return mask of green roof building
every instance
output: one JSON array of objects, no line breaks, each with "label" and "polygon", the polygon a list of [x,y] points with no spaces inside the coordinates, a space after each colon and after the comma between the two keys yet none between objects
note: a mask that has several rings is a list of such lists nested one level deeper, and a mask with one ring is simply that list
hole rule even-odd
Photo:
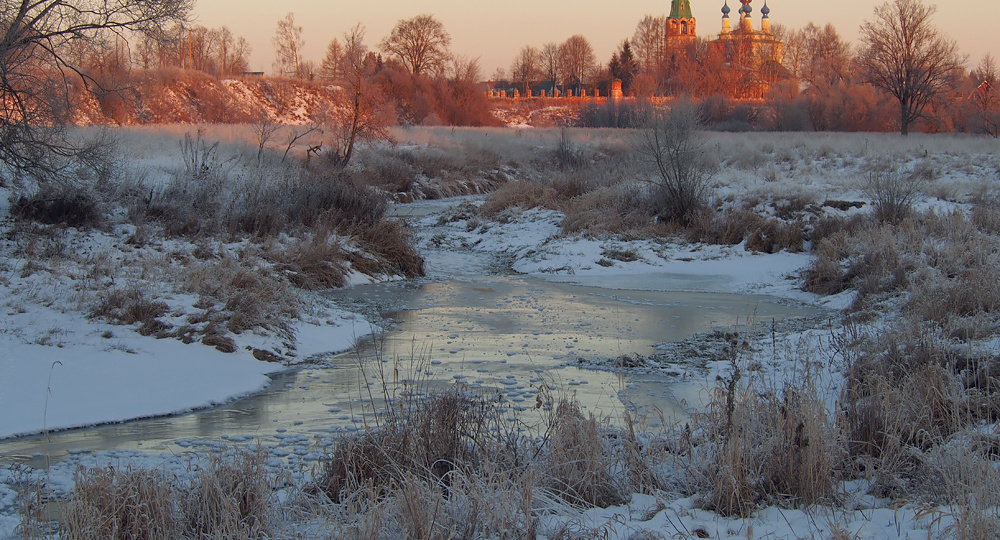
[{"label": "green roof building", "polygon": [[670,14],[667,20],[666,28],[668,45],[682,45],[695,39],[696,33],[696,21],[691,11],[690,0],[672,0]]}]

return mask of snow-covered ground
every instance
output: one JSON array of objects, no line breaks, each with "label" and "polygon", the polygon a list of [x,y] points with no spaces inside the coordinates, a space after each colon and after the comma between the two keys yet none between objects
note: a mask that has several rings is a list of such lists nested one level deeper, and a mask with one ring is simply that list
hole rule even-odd
[{"label": "snow-covered ground", "polygon": [[[6,309],[0,327],[0,412],[0,438],[182,412],[223,403],[263,389],[270,379],[268,375],[287,368],[281,364],[256,360],[247,348],[266,347],[275,336],[250,336],[237,342],[241,349],[235,353],[224,353],[200,343],[185,344],[175,339],[139,335],[133,327],[116,326],[93,320],[63,304],[28,303],[17,293],[32,285],[12,279],[10,285],[0,286],[0,304]],[[319,353],[340,352],[352,348],[356,339],[370,333],[371,326],[362,316],[329,307],[322,318],[300,323],[295,329],[298,355],[303,358]],[[55,284],[35,289],[35,294],[58,298],[62,292]]]},{"label": "snow-covered ground", "polygon": [[[86,276],[24,271],[29,261],[3,253],[0,274],[0,437],[171,413],[224,402],[260,390],[282,365],[257,361],[250,352],[253,348],[286,347],[276,335],[247,335],[237,338],[237,352],[228,354],[200,344],[140,335],[135,327],[114,325],[88,318],[74,283]],[[720,246],[644,240],[624,241],[559,235],[561,214],[548,210],[529,210],[502,224],[492,222],[471,228],[466,220],[444,221],[437,212],[412,219],[419,223],[419,242],[431,276],[482,274],[497,265],[546,279],[619,289],[694,290],[763,294],[839,309],[851,302],[851,293],[825,298],[801,292],[799,274],[809,263],[809,254],[759,254],[744,250],[744,245]],[[733,538],[921,538],[946,536],[954,521],[947,508],[885,507],[892,502],[864,496],[864,486],[844,486],[845,504],[837,508],[765,509],[748,519],[725,518],[697,508],[692,499],[635,495],[628,506],[582,511],[567,507],[542,518],[540,531],[557,531],[564,523],[582,534],[605,538],[684,537]],[[860,200],[856,181],[798,157],[780,166],[775,181],[763,183],[755,170],[727,172],[719,196],[818,190],[823,198]],[[371,331],[369,321],[317,300],[294,328],[296,358],[350,348],[358,337]],[[97,467],[109,465],[160,468],[182,476],[196,456],[150,455],[132,451],[73,455],[45,473],[47,487],[62,495],[72,490],[73,472],[78,466]],[[945,180],[936,180],[943,196],[929,194],[919,203],[926,208],[957,209],[990,168],[978,155],[934,154],[935,166],[945,171]],[[0,538],[14,534],[18,523],[13,469],[0,470]],[[116,249],[124,238],[114,234],[82,240],[74,249],[86,249],[91,241],[106,251]],[[169,296],[171,312],[183,313],[198,300],[187,295]],[[810,167],[823,169],[805,187],[790,170]],[[803,339],[822,344],[821,338],[806,331],[784,335],[785,343]],[[633,262],[607,259],[610,250],[628,250],[638,256]],[[308,448],[308,441],[288,440],[288,447]],[[0,217],[6,216],[7,195],[1,192]],[[275,457],[269,465],[276,470],[286,465]],[[714,365],[711,370],[724,375],[726,366]]]}]

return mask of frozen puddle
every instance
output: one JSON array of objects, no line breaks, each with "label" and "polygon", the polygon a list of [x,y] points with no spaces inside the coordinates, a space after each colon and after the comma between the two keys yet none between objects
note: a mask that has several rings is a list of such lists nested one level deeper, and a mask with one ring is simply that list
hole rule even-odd
[{"label": "frozen puddle", "polygon": [[305,369],[277,376],[266,392],[218,408],[177,416],[23,438],[0,443],[0,456],[37,465],[85,448],[89,452],[124,450],[177,453],[212,446],[261,443],[274,455],[298,464],[316,461],[317,450],[340,433],[357,431],[375,423],[372,412],[384,406],[384,396],[417,397],[458,385],[470,391],[502,402],[507,415],[526,429],[539,422],[550,398],[575,397],[587,411],[617,419],[627,406],[649,414],[645,426],[653,430],[660,425],[660,410],[668,423],[685,419],[687,409],[677,396],[696,401],[706,383],[689,376],[682,385],[677,377],[657,375],[630,376],[576,368],[577,360],[652,353],[656,343],[687,338],[696,333],[743,324],[751,312],[761,321],[816,315],[817,309],[784,304],[769,298],[718,293],[618,290],[510,276],[422,283],[402,282],[361,286],[331,294],[344,306],[382,310],[396,323],[379,339],[362,345],[357,351],[329,357],[330,367]]}]

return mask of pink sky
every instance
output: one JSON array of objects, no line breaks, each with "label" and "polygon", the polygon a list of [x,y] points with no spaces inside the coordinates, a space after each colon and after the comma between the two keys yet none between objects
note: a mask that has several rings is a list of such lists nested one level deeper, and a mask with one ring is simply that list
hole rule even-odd
[{"label": "pink sky", "polygon": [[[374,48],[399,20],[424,13],[434,14],[452,36],[452,52],[470,57],[479,57],[484,77],[489,77],[497,67],[508,67],[517,51],[524,45],[540,46],[549,42],[561,42],[573,34],[582,34],[590,41],[600,62],[606,63],[621,40],[631,37],[639,20],[646,14],[663,15],[669,12],[670,0],[637,0],[630,2],[599,0],[499,0],[490,2],[463,0],[369,0],[365,1],[267,0],[197,0],[195,15],[198,23],[210,27],[228,26],[234,33],[247,38],[252,43],[251,69],[271,72],[273,57],[272,37],[278,20],[293,11],[299,25],[303,26],[307,58],[319,63],[330,40],[361,21],[367,28],[367,43]],[[940,29],[957,42],[973,67],[988,51],[1000,60],[1000,41],[997,37],[997,3],[989,0],[953,0],[949,2],[934,2],[939,8],[934,20]],[[844,38],[852,42],[857,39],[858,27],[872,15],[876,0],[768,0],[772,23],[798,29],[811,21],[820,24],[833,23]],[[691,0],[699,35],[709,37],[720,30],[722,0]],[[759,24],[761,0],[753,0],[755,24]],[[740,0],[729,0],[734,13]]]}]

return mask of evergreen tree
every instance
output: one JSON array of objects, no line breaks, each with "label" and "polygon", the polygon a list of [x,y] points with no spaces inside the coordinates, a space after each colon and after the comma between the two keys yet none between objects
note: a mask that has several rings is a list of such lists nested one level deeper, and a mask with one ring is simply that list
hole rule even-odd
[{"label": "evergreen tree", "polygon": [[633,79],[638,72],[639,67],[633,54],[629,41],[626,39],[622,44],[619,50],[614,53],[609,64],[609,71],[612,79],[618,79],[622,81],[622,90],[626,95],[630,93]]}]

